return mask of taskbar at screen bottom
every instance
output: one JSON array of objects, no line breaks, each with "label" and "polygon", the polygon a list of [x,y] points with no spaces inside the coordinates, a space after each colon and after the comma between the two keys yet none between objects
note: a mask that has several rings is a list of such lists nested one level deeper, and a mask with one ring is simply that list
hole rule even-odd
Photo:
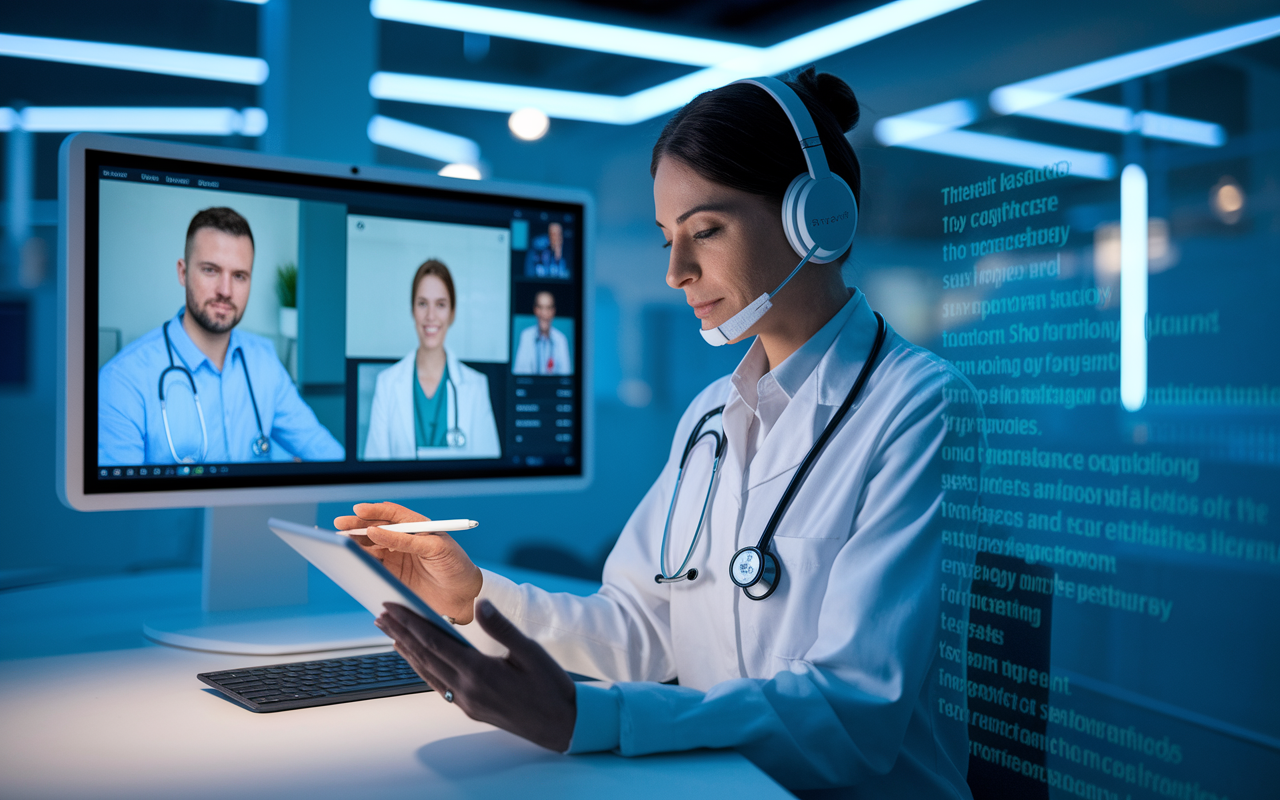
[{"label": "taskbar at screen bottom", "polygon": [[573,476],[582,474],[579,459],[571,454],[537,455],[522,454],[500,459],[464,459],[421,461],[233,463],[226,464],[115,465],[95,467],[85,485],[89,493],[102,493],[338,484],[355,483],[391,483],[428,480],[470,480],[491,478]]}]

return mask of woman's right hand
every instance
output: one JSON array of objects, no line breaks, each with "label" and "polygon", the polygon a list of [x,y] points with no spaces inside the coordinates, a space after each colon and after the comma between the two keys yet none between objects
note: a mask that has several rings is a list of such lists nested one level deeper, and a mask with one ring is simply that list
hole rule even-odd
[{"label": "woman's right hand", "polygon": [[338,516],[333,523],[338,530],[369,528],[368,535],[351,537],[355,542],[376,558],[438,613],[451,617],[459,624],[469,623],[473,619],[474,603],[483,583],[482,574],[458,543],[447,533],[431,534],[407,534],[380,529],[378,525],[422,521],[429,518],[394,503],[358,503],[353,508],[354,516]]}]

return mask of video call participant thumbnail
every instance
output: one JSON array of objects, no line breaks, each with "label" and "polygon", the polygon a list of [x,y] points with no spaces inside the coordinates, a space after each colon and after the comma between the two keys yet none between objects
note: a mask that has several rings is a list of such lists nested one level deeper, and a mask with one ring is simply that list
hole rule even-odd
[{"label": "video call participant thumbnail", "polygon": [[541,291],[536,294],[533,311],[538,324],[527,327],[521,332],[512,371],[518,375],[572,375],[572,365],[567,336],[552,325],[556,314],[555,296],[549,291]]},{"label": "video call participant thumbnail", "polygon": [[377,376],[363,460],[402,460],[452,458],[497,458],[502,454],[490,398],[487,376],[467,366],[445,348],[446,335],[456,316],[456,292],[448,266],[433,258],[418,266],[411,285],[411,309],[419,344],[416,349]]},{"label": "video call participant thumbnail", "polygon": [[564,247],[564,228],[559,222],[550,222],[546,234],[535,237],[526,256],[524,273],[526,278],[547,278],[566,279],[570,278],[567,256]]},{"label": "video call participant thumbnail", "polygon": [[177,279],[185,291],[185,305],[175,316],[131,343],[101,368],[99,375],[98,456],[100,465],[343,460],[345,451],[302,399],[270,340],[236,329],[250,298],[255,249],[248,220],[229,207],[213,207],[197,212],[188,226],[183,257],[177,261]]}]

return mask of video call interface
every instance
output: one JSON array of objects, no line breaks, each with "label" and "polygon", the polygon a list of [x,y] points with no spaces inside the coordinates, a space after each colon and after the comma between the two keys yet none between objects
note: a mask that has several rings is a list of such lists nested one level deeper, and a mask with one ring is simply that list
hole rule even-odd
[{"label": "video call interface", "polygon": [[581,474],[582,205],[99,153],[91,154],[86,190],[86,489],[100,492],[222,487]]}]

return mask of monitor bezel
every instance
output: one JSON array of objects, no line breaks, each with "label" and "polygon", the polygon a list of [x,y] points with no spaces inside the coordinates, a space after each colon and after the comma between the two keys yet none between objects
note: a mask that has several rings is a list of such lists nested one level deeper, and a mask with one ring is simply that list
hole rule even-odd
[{"label": "monitor bezel", "polygon": [[[62,144],[59,160],[59,256],[56,478],[59,498],[70,508],[83,511],[301,503],[391,497],[401,498],[471,496],[579,491],[591,484],[594,472],[594,414],[592,374],[594,307],[594,203],[588,192],[578,189],[497,181],[468,181],[397,168],[324,162],[262,153],[88,133],[69,136]],[[95,492],[85,491],[85,379],[89,354],[85,346],[86,284],[86,154],[90,151],[200,162],[223,166],[288,172],[311,176],[540,201],[571,203],[582,206],[582,299],[579,323],[582,327],[581,378],[581,441],[580,474],[338,483],[316,485]]]}]

